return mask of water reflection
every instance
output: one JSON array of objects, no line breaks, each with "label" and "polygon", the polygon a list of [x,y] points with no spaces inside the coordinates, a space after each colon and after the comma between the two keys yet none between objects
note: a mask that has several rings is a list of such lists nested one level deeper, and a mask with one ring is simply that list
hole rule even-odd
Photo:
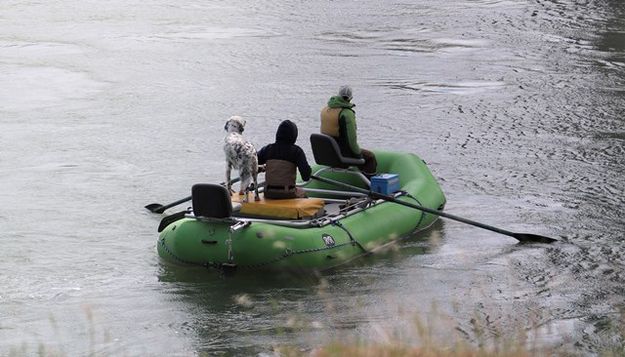
[{"label": "water reflection", "polygon": [[612,16],[607,21],[607,28],[600,33],[600,40],[596,42],[598,49],[606,53],[607,60],[599,59],[600,64],[599,68],[610,74],[616,75],[616,86],[610,88],[622,96],[625,85],[625,4],[618,2],[610,2],[610,6],[614,12]]},{"label": "water reflection", "polygon": [[310,296],[315,296],[316,287],[319,283],[319,279],[312,276],[298,278],[290,274],[266,273],[236,274],[232,276],[224,276],[216,272],[210,272],[205,269],[186,269],[167,266],[159,276],[160,282],[167,282],[168,297],[175,308],[186,312],[175,324],[175,329],[184,331],[195,336],[197,343],[196,349],[203,352],[214,353],[247,354],[270,350],[272,344],[283,338],[286,343],[289,328],[288,321],[301,312],[300,301],[306,300],[310,306]]}]

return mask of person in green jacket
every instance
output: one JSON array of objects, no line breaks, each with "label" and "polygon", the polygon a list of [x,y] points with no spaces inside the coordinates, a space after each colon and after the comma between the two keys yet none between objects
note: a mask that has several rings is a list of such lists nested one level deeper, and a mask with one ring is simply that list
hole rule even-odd
[{"label": "person in green jacket", "polygon": [[376,175],[377,163],[375,156],[371,151],[360,148],[357,141],[357,129],[356,118],[354,108],[355,104],[351,103],[353,97],[351,88],[346,85],[339,88],[338,95],[331,97],[328,101],[327,106],[321,110],[321,133],[332,136],[337,142],[343,156],[355,158],[365,158],[365,163],[359,166],[360,171],[368,177]]}]

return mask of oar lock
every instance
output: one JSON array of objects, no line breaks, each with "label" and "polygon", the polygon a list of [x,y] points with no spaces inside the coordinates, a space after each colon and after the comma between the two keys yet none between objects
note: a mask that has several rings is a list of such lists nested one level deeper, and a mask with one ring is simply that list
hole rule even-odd
[{"label": "oar lock", "polygon": [[242,229],[247,227],[251,225],[251,222],[249,221],[237,221],[234,225],[230,226],[230,232],[235,232]]}]

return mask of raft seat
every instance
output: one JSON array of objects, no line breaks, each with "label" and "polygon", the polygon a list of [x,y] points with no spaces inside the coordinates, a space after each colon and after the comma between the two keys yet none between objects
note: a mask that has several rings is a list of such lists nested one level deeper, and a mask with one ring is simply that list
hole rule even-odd
[{"label": "raft seat", "polygon": [[348,168],[351,166],[361,165],[365,162],[364,158],[352,158],[343,156],[338,145],[338,144],[334,138],[325,134],[313,133],[310,137],[311,145],[315,162],[320,165],[323,165],[335,168]]},{"label": "raft seat", "polygon": [[192,202],[193,212],[196,217],[219,218],[227,218],[232,216],[233,208],[228,190],[224,186],[216,184],[200,183],[192,186]]},{"label": "raft seat", "polygon": [[350,167],[364,164],[365,162],[364,158],[357,158],[347,157],[342,154],[338,144],[334,138],[326,134],[312,133],[310,137],[312,151],[316,163],[328,167],[315,172],[315,176],[327,170],[344,172],[358,176],[369,188],[370,186],[370,180],[358,170],[354,171],[350,170]]},{"label": "raft seat", "polygon": [[231,196],[231,202],[240,204],[241,208],[237,214],[238,216],[297,220],[298,219],[308,219],[320,217],[325,212],[324,208],[325,204],[324,200],[319,198],[305,198],[283,199],[266,199],[262,192],[260,195],[260,200],[255,202],[252,196],[248,202],[242,202],[245,196],[241,196],[236,193]]}]

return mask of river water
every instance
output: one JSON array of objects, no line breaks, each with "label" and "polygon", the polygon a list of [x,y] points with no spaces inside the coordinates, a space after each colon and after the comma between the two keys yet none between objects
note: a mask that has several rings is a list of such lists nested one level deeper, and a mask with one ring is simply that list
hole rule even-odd
[{"label": "river water", "polygon": [[[623,193],[625,169],[625,5],[619,0],[504,0],[287,2],[263,1],[6,1],[0,4],[0,236],[3,245],[0,263],[0,354],[194,355],[199,354],[253,355],[269,353],[277,346],[291,346],[305,351],[333,340],[387,341],[397,339],[419,344],[415,326],[430,320],[430,332],[476,344],[490,338],[511,338],[524,331],[533,336],[533,344],[587,356],[623,346],[622,316],[625,300],[625,197]],[[553,236],[562,241],[551,245],[518,245],[513,238],[443,219],[430,230],[405,240],[389,251],[337,270],[309,277],[265,273],[225,278],[211,271],[174,268],[159,261],[155,247],[159,217],[142,208],[150,202],[168,203],[188,195],[194,182],[220,182],[224,174],[222,143],[224,121],[235,113],[249,120],[245,134],[257,147],[273,141],[276,124],[287,118],[299,124],[300,143],[312,161],[308,135],[318,130],[318,111],[344,82],[353,86],[362,147],[413,152],[425,159],[448,197],[447,212],[509,230]]]}]

